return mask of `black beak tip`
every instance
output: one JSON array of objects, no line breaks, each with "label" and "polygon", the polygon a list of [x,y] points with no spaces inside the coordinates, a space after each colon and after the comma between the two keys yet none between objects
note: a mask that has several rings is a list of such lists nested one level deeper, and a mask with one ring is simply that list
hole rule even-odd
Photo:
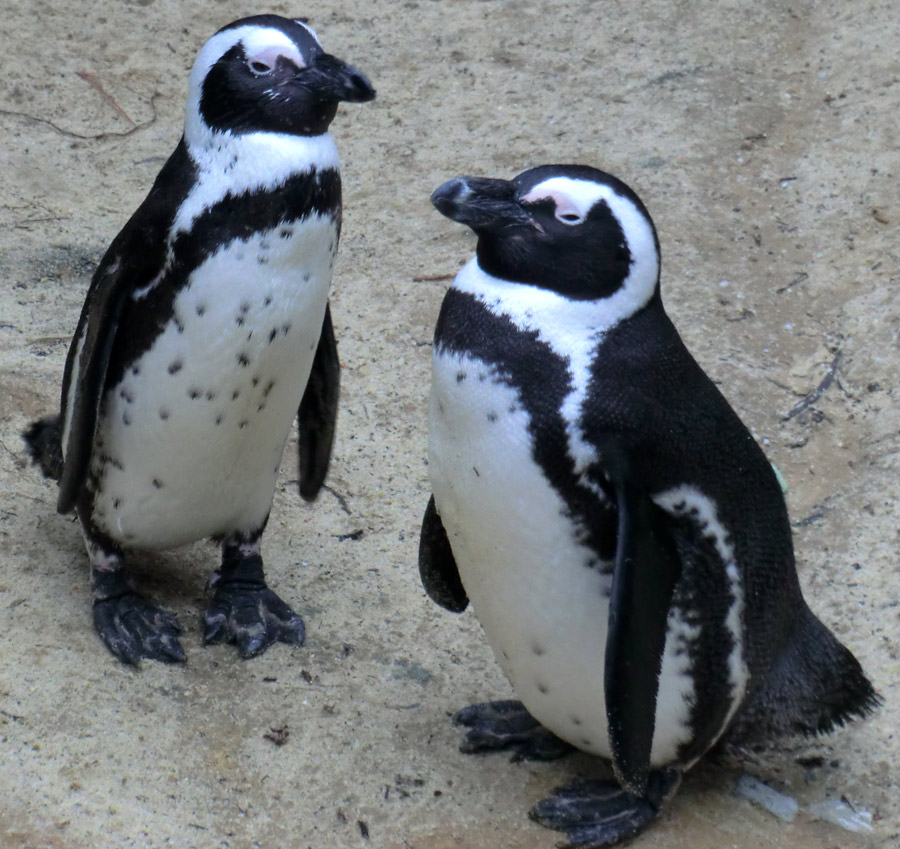
[{"label": "black beak tip", "polygon": [[376,91],[366,76],[355,68],[350,68],[347,80],[347,101],[360,103],[369,102],[376,98]]},{"label": "black beak tip", "polygon": [[465,181],[461,178],[454,178],[438,187],[431,195],[430,199],[433,206],[442,214],[448,217],[453,217],[453,212],[458,208],[458,202],[464,195],[466,187]]}]

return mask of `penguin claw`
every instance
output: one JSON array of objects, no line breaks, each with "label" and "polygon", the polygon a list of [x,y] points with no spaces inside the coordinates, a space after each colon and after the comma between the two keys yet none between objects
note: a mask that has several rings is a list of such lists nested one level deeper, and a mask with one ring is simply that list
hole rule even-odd
[{"label": "penguin claw", "polygon": [[512,761],[529,760],[548,761],[557,759],[573,751],[573,747],[542,726],[525,708],[521,702],[515,699],[476,704],[462,709],[454,717],[455,724],[469,729],[460,744],[460,751],[468,754],[508,750],[513,752]]},{"label": "penguin claw", "polygon": [[635,836],[658,817],[663,806],[674,793],[680,783],[681,775],[679,770],[670,768],[651,772],[646,795],[639,798],[632,797],[613,780],[580,779],[554,791],[554,795],[539,802],[529,811],[529,817],[547,828],[566,832],[566,842],[561,845],[567,849],[599,849],[611,846]]},{"label": "penguin claw", "polygon": [[264,584],[260,587],[250,587],[236,583],[217,582],[213,600],[205,614],[204,642],[208,644],[229,643],[235,644],[241,657],[247,659],[260,654],[276,641],[300,646],[305,638],[305,628],[302,618]]},{"label": "penguin claw", "polygon": [[143,658],[169,663],[184,663],[185,653],[177,637],[181,632],[181,628],[173,614],[151,605],[134,591],[129,591],[111,598],[95,600],[93,606],[94,625],[99,635],[110,650],[119,660],[130,665],[138,665]]}]

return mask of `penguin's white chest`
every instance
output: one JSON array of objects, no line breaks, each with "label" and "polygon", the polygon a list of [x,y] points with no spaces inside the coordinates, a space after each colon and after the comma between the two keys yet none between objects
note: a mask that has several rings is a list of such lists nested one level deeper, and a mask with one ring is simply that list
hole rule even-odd
[{"label": "penguin's white chest", "polygon": [[93,522],[124,546],[164,548],[215,535],[258,528],[268,513],[284,446],[305,388],[322,327],[337,240],[337,225],[331,216],[313,216],[300,222],[288,223],[222,247],[194,271],[174,301],[174,313],[149,350],[134,362],[119,385],[106,392],[91,471],[101,479],[95,490]]},{"label": "penguin's white chest", "polygon": [[[579,541],[578,530],[558,492],[552,487],[533,457],[529,418],[515,389],[497,380],[489,365],[465,355],[437,352],[434,359],[429,432],[429,469],[436,506],[447,532],[464,587],[501,666],[527,709],[547,728],[583,750],[606,757],[610,757],[603,680],[611,576],[598,567],[596,553]],[[673,613],[664,657],[651,762],[656,766],[674,761],[678,747],[689,739],[688,717],[693,683],[687,672],[683,641],[690,636]]]}]

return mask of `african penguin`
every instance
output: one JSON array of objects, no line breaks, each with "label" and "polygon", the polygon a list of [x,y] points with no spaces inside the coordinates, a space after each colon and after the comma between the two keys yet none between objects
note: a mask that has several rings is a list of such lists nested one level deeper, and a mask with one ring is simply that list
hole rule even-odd
[{"label": "african penguin", "polygon": [[222,562],[210,581],[214,593],[205,617],[205,642],[235,642],[242,656],[254,656],[276,641],[302,643],[305,624],[265,583],[259,547],[273,499],[276,476],[294,417],[299,421],[300,495],[311,501],[322,487],[330,457],[338,402],[339,364],[327,298],[342,219],[338,152],[328,129],[340,101],[365,102],[376,95],[364,74],[324,51],[315,32],[303,22],[265,14],[236,21],[217,32],[201,49],[190,76],[183,136],[144,201],[109,247],[94,275],[66,361],[59,415],[34,423],[25,435],[32,457],[59,482],[58,510],[78,513],[91,563],[93,616],[97,631],[116,658],[133,664],[144,658],[173,662],[185,660],[175,617],[143,600],[125,569],[124,550],[170,548],[208,537],[222,542]]},{"label": "african penguin", "polygon": [[456,722],[468,728],[463,751],[511,748],[523,757],[554,758],[574,747],[611,760],[616,781],[580,781],[539,803],[530,814],[548,827],[567,831],[571,846],[608,846],[640,832],[677,788],[682,774],[727,732],[736,739],[792,733],[818,734],[872,710],[879,700],[855,658],[809,610],[800,592],[785,501],[772,468],[744,425],[688,352],[663,308],[659,290],[660,255],[656,230],[642,201],[620,180],[590,167],[553,165],[529,169],[512,180],[455,178],[434,191],[432,202],[442,214],[473,229],[478,237],[476,255],[461,269],[442,303],[434,338],[428,457],[432,492],[422,526],[419,561],[423,586],[436,603],[459,613],[470,600],[497,658],[520,700],[474,705],[458,713]]}]

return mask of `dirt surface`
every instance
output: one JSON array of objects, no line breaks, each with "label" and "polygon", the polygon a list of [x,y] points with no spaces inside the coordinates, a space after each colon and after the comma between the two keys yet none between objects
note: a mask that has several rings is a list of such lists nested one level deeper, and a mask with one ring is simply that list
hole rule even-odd
[{"label": "dirt surface", "polygon": [[[559,782],[604,768],[585,756],[540,766],[461,755],[449,715],[463,704],[510,695],[473,616],[445,614],[425,598],[416,570],[418,524],[427,499],[426,420],[431,334],[446,279],[473,251],[473,236],[431,210],[428,194],[457,173],[505,177],[544,162],[585,162],[619,174],[641,194],[655,218],[662,242],[664,299],[687,344],[734,405],[787,479],[801,578],[812,607],[858,655],[886,701],[875,717],[829,738],[697,767],[663,819],[633,846],[823,849],[900,846],[897,550],[900,489],[900,308],[898,301],[900,23],[895,0],[689,3],[493,2],[462,0],[249,6],[228,0],[200,5],[150,0],[121,3],[39,1],[5,8],[0,87],[0,535],[0,753],[0,847],[383,847],[387,849],[528,849],[553,846],[559,836],[529,822],[525,811]],[[332,128],[344,162],[345,218],[332,302],[343,365],[343,397],[329,491],[310,507],[297,498],[293,441],[287,452],[264,549],[271,584],[307,619],[308,643],[242,663],[231,647],[202,647],[198,620],[217,550],[208,543],[132,561],[143,584],[186,626],[187,665],[124,668],[105,651],[90,625],[87,564],[77,524],[54,513],[55,490],[26,464],[19,432],[31,418],[55,410],[66,349],[95,263],[142,197],[180,136],[187,75],[199,46],[223,23],[261,10],[309,17],[329,50],[363,68],[380,92],[375,104],[343,107]],[[731,793],[743,771],[798,799],[801,811],[790,825]],[[856,835],[812,816],[809,805],[840,796],[874,816],[871,835]]]}]

